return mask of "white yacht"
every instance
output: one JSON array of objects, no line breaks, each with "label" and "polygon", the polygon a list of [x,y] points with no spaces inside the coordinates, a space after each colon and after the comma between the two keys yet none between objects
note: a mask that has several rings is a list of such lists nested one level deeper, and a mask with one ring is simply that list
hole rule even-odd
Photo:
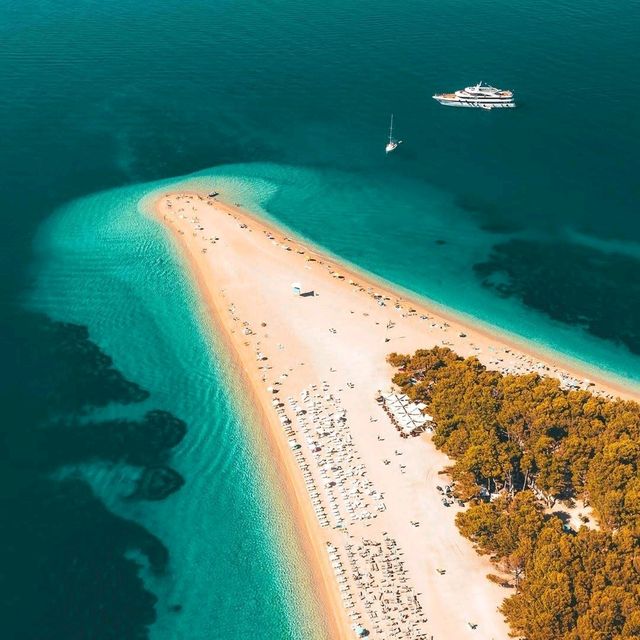
[{"label": "white yacht", "polygon": [[393,114],[391,114],[390,128],[389,133],[389,139],[387,144],[385,148],[385,151],[387,154],[395,150],[402,141],[399,141],[393,138]]},{"label": "white yacht", "polygon": [[488,85],[483,85],[481,82],[476,85],[450,93],[437,94],[432,97],[441,104],[448,106],[475,108],[480,108],[488,110],[496,108],[511,108],[516,107],[512,91],[498,89]]}]

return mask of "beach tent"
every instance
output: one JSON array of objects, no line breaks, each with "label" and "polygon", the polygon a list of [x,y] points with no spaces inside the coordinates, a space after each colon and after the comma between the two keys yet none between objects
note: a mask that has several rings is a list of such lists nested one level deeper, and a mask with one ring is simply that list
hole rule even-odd
[{"label": "beach tent", "polygon": [[301,295],[301,284],[297,282],[295,282],[291,284],[291,285],[294,295]]}]

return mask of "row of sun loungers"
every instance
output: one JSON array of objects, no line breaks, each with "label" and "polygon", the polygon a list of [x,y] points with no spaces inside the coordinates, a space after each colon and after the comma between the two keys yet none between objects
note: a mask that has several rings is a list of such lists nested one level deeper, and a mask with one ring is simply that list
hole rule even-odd
[{"label": "row of sun loungers", "polygon": [[[418,640],[432,640],[432,636],[425,631],[427,620],[416,593],[412,587],[402,559],[402,552],[394,539],[385,534],[383,541],[364,539],[357,544],[351,537],[343,549],[327,542],[329,559],[337,580],[344,605],[355,629],[367,629],[374,632],[373,637]],[[349,575],[352,579],[352,584],[348,579]]]},{"label": "row of sun loungers", "polygon": [[[353,443],[349,430],[347,411],[342,408],[339,396],[333,394],[328,383],[324,381],[321,386],[313,385],[301,392],[300,399],[289,397],[285,400],[275,396],[272,402],[293,454],[301,470],[307,490],[320,525],[342,531],[346,542],[344,546],[327,542],[329,561],[334,572],[343,604],[353,626],[355,636],[368,629],[372,637],[413,640],[428,640],[432,638],[424,629],[426,618],[402,561],[402,553],[393,539],[385,535],[384,540],[377,542],[354,535],[352,527],[361,527],[385,509],[384,496],[377,491],[367,476],[366,469]],[[269,388],[276,393],[277,381]]]},{"label": "row of sun loungers", "polygon": [[[340,407],[340,400],[331,393],[328,384],[324,383],[321,391],[315,385],[302,392],[300,401],[290,397],[287,401],[288,407],[277,397],[272,401],[297,462],[300,467],[315,510],[321,525],[343,528],[350,523],[370,520],[386,509],[382,494],[377,491],[367,476],[366,470],[354,445],[348,429],[346,411]],[[316,464],[312,473],[307,458],[308,454]],[[290,416],[294,416],[295,424]]]}]

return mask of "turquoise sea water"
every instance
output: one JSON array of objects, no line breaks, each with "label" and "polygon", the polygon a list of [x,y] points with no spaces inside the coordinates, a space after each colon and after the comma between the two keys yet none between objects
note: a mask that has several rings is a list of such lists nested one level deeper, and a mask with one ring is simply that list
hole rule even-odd
[{"label": "turquoise sea water", "polygon": [[[30,624],[54,637],[83,637],[80,617],[55,604],[54,592],[97,621],[103,638],[139,637],[147,628],[153,638],[290,638],[319,626],[303,567],[290,573],[298,554],[256,431],[219,348],[202,327],[198,304],[158,227],[137,213],[136,202],[160,181],[197,172],[203,184],[262,212],[356,265],[441,304],[635,383],[640,382],[640,316],[639,119],[640,7],[637,2],[462,0],[320,2],[200,0],[185,1],[7,0],[0,8],[3,137],[0,152],[0,189],[3,344],[13,357],[2,358],[6,415],[1,441],[4,466],[16,474],[3,483],[6,518],[0,531],[3,566],[11,567],[0,583],[16,600],[5,599],[10,637],[34,637]],[[31,432],[86,420],[93,417],[138,419],[147,409],[164,409],[186,423],[185,439],[152,461],[178,471],[185,485],[162,501],[125,500],[140,474],[140,454],[70,456],[63,444],[55,451],[32,444]],[[433,92],[459,88],[481,80],[515,90],[519,107],[508,112],[446,109],[431,99]],[[388,158],[382,152],[391,111],[404,144]],[[130,630],[117,630],[116,616],[99,613],[123,610],[112,594],[128,594]],[[149,548],[166,557],[164,572],[147,569]],[[123,392],[118,374],[145,390]],[[69,500],[69,479],[85,501]],[[52,320],[77,323],[77,329],[51,324]],[[107,367],[95,348],[114,359]],[[33,468],[43,482],[33,487]]]},{"label": "turquoise sea water", "polygon": [[[35,242],[36,277],[28,305],[51,316],[88,326],[91,338],[114,356],[115,368],[151,392],[147,405],[172,412],[187,422],[188,432],[175,455],[173,465],[186,481],[185,488],[154,505],[122,500],[134,488],[135,470],[122,465],[88,463],[64,467],[57,472],[58,477],[81,475],[111,510],[120,515],[148,525],[170,550],[170,564],[160,576],[143,569],[144,582],[158,597],[158,620],[151,638],[225,638],[270,637],[305,638],[322,637],[322,626],[286,508],[273,488],[280,489],[270,464],[264,435],[258,430],[252,410],[239,390],[240,376],[202,320],[205,312],[174,254],[174,249],[157,223],[140,212],[139,202],[149,189],[127,188],[84,198],[64,207],[42,226]],[[122,415],[122,409],[113,406],[100,413]],[[177,604],[180,612],[170,611]]]}]

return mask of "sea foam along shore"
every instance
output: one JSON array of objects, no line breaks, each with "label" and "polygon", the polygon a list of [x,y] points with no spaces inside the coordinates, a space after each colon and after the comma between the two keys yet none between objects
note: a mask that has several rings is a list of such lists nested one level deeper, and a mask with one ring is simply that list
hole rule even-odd
[{"label": "sea foam along shore", "polygon": [[[475,637],[506,638],[508,632],[496,607],[507,593],[484,577],[492,568],[457,532],[453,518],[459,507],[444,509],[434,488],[448,458],[436,451],[426,435],[416,447],[398,439],[392,425],[373,400],[380,390],[388,389],[391,370],[384,361],[387,353],[446,344],[461,355],[475,355],[489,367],[519,372],[532,370],[562,378],[567,383],[587,386],[581,374],[527,352],[496,335],[460,323],[344,267],[245,212],[197,192],[166,193],[153,202],[154,213],[170,229],[211,312],[246,375],[247,386],[263,414],[284,488],[290,499],[327,618],[331,638],[353,637],[355,624],[372,630],[373,636],[427,638],[458,637],[474,625]],[[631,391],[602,380],[590,388],[595,392],[632,397]],[[302,295],[293,295],[293,283],[300,283]]]}]

